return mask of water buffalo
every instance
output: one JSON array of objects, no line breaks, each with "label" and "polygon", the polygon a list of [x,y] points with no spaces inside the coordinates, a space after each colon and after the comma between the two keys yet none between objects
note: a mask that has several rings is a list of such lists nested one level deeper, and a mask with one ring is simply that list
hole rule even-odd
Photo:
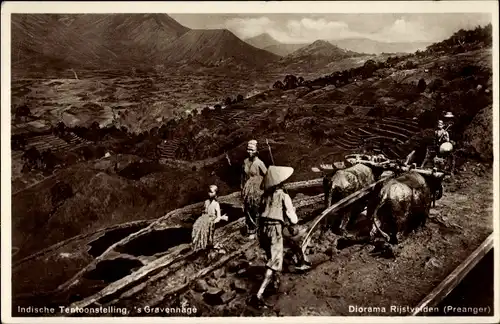
[{"label": "water buffalo", "polygon": [[[325,195],[325,204],[327,208],[332,204],[365,187],[375,182],[377,177],[380,176],[381,171],[372,168],[363,164],[356,164],[346,169],[336,171],[331,178],[325,177],[323,183]],[[352,207],[350,211],[345,211],[341,213],[341,222],[339,228],[341,234],[346,234],[346,227],[349,222],[353,220],[363,211],[367,204],[361,201]]]},{"label": "water buffalo", "polygon": [[375,198],[370,204],[368,214],[373,223],[370,237],[373,238],[378,232],[392,245],[398,244],[401,240],[413,231],[420,227],[424,226],[429,214],[432,200],[442,198],[442,185],[443,173],[422,174],[414,170],[406,172],[394,179],[391,179],[375,188]]}]

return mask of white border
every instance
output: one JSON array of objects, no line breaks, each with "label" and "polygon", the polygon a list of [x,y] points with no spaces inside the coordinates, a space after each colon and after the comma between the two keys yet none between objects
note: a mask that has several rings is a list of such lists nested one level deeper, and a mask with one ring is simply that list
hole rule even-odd
[{"label": "white border", "polygon": [[[498,123],[499,119],[498,97],[499,93],[498,80],[499,57],[498,36],[498,1],[490,1],[351,1],[330,2],[326,1],[303,2],[186,2],[65,2],[26,2],[2,2],[1,17],[2,64],[1,115],[1,184],[1,212],[2,266],[1,277],[2,281],[1,318],[3,323],[69,323],[86,322],[93,323],[110,322],[131,323],[142,322],[147,323],[180,322],[187,323],[228,321],[233,322],[268,322],[277,323],[288,322],[315,323],[335,322],[360,323],[496,323],[500,321],[499,290],[495,289],[494,296],[495,316],[486,318],[476,317],[304,317],[275,318],[271,317],[255,318],[125,318],[120,317],[112,318],[12,318],[10,297],[11,289],[11,234],[10,209],[11,200],[10,117],[10,13],[17,13],[191,13],[369,13],[491,13],[493,29],[493,97],[494,131],[493,137],[494,153],[494,215],[499,215],[499,165],[498,161],[499,145]],[[496,235],[494,241],[495,269],[500,269],[498,242],[500,238]],[[499,233],[499,217],[493,217],[495,233]],[[497,270],[494,280],[494,286],[498,288],[500,284]]]}]

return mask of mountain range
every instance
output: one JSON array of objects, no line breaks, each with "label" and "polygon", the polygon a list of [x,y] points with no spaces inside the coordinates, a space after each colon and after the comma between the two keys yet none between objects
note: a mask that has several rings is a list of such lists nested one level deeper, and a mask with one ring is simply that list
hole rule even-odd
[{"label": "mountain range", "polygon": [[382,43],[367,39],[351,39],[333,42],[319,40],[309,44],[283,44],[266,33],[243,41],[227,29],[215,29],[207,30],[187,28],[166,14],[12,14],[11,40],[12,70],[64,70],[72,68],[95,69],[124,69],[139,68],[150,69],[161,64],[166,67],[188,65],[213,66],[235,66],[245,68],[267,67],[278,62],[280,66],[307,63],[311,66],[320,66],[324,63],[330,63],[343,58],[358,56],[358,52],[371,53],[412,51],[425,47],[425,44],[401,43]]},{"label": "mountain range", "polygon": [[297,50],[309,44],[287,44],[279,42],[270,35],[268,33],[264,33],[251,38],[245,39],[245,42],[253,46],[270,52],[280,56],[285,56],[292,53]]},{"label": "mountain range", "polygon": [[382,42],[366,38],[349,38],[351,39],[333,40],[329,41],[335,45],[341,48],[345,48],[355,52],[375,54],[388,53],[410,53],[414,52],[418,50],[425,50],[427,46],[431,45],[431,42]]},{"label": "mountain range", "polygon": [[[428,42],[382,42],[367,38],[346,38],[348,39],[334,40],[325,40],[330,43],[348,51],[359,53],[375,54],[388,53],[410,53],[424,49],[432,43]],[[255,47],[269,51],[281,56],[285,56],[310,44],[305,43],[297,44],[289,44],[280,42],[267,33],[263,33],[254,37],[244,40],[248,43]]]}]

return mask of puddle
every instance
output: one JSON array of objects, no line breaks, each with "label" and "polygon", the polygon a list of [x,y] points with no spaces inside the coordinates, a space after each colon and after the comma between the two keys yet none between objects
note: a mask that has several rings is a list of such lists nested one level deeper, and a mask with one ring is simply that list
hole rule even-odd
[{"label": "puddle", "polygon": [[116,248],[116,252],[137,256],[150,256],[164,252],[175,246],[192,242],[191,241],[191,228],[167,228],[167,229],[155,231],[149,234],[137,238],[122,246]]},{"label": "puddle", "polygon": [[91,280],[101,280],[107,283],[110,283],[118,280],[128,275],[137,269],[143,266],[143,263],[138,260],[131,259],[125,258],[117,258],[112,260],[106,260],[102,261],[97,264],[95,269],[87,273],[84,277]]},{"label": "puddle", "polygon": [[87,251],[91,256],[96,257],[100,255],[107,250],[110,246],[131,234],[145,228],[148,224],[138,224],[134,225],[124,228],[120,228],[112,230],[108,232],[104,235],[93,241],[87,245],[91,248]]}]

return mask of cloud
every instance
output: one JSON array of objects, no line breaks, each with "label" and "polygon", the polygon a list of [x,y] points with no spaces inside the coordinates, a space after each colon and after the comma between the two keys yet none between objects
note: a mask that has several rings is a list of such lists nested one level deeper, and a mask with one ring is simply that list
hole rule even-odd
[{"label": "cloud", "polygon": [[361,15],[345,17],[339,16],[335,17],[275,17],[269,18],[268,16],[236,17],[225,20],[218,28],[227,28],[243,39],[253,37],[263,33],[267,33],[277,40],[283,43],[309,43],[319,39],[326,40],[336,40],[348,38],[369,38],[375,40],[389,42],[406,42],[437,41],[447,38],[454,32],[461,28],[472,27],[479,23],[484,24],[487,20],[487,16],[426,14],[418,15],[389,15],[377,17],[372,17],[371,21],[365,16]]},{"label": "cloud", "polygon": [[308,43],[320,39],[335,39],[359,36],[359,33],[351,31],[346,23],[341,21],[333,21],[320,18],[317,19],[305,18],[299,20],[295,19],[288,20],[281,24],[266,17],[260,17],[256,18],[234,18],[230,19],[225,22],[225,28],[229,29],[242,38],[249,38],[266,32],[279,41],[285,43]]},{"label": "cloud", "polygon": [[256,36],[260,34],[265,33],[275,28],[275,24],[272,20],[267,17],[261,17],[257,18],[233,18],[226,21],[225,26],[228,29],[233,31],[239,36],[244,38],[248,38]]},{"label": "cloud", "polygon": [[371,39],[372,38],[382,41],[396,42],[419,41],[428,41],[434,39],[433,30],[435,28],[430,28],[419,22],[409,21],[404,18],[400,18],[395,20],[392,24],[387,27],[383,28],[379,33],[372,35]]}]

